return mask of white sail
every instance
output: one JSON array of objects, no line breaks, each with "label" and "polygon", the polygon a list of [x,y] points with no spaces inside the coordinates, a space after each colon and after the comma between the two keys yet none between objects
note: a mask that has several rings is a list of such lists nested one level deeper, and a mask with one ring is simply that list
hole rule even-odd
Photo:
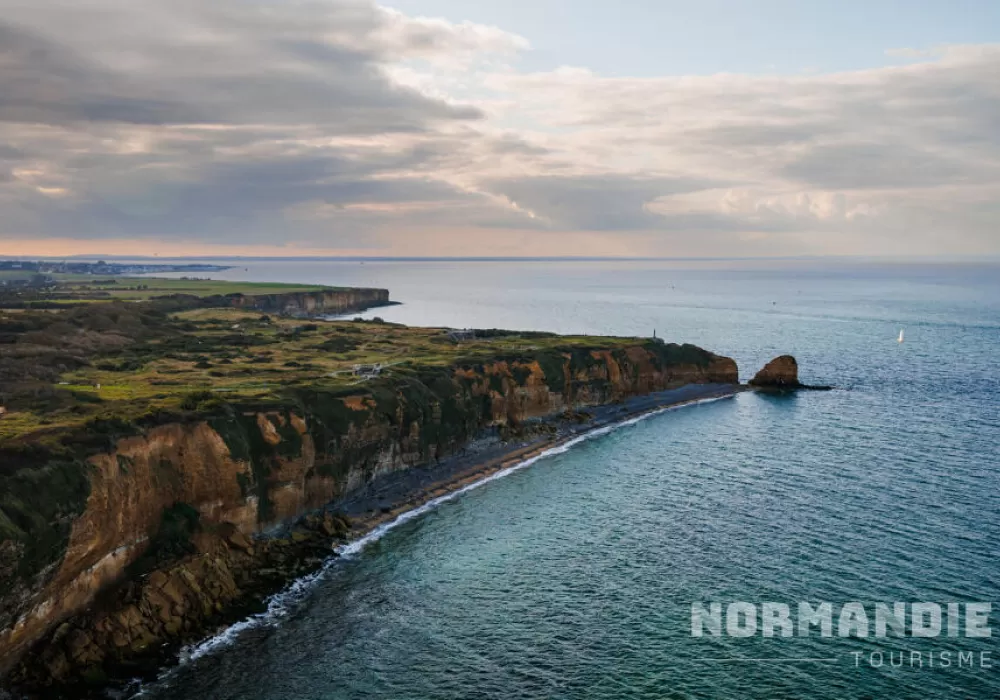
[{"label": "white sail", "polygon": [[904,342],[904,333],[903,329],[900,329],[898,340],[899,344]]}]

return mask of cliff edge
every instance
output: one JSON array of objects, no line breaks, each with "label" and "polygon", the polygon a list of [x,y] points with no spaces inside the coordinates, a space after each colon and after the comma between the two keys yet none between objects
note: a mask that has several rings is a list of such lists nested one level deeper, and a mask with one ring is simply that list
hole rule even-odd
[{"label": "cliff edge", "polygon": [[[10,668],[27,649],[47,638],[32,656],[53,682],[72,683],[87,675],[99,680],[106,670],[158,646],[195,638],[207,622],[256,583],[257,573],[290,556],[283,545],[265,545],[252,539],[358,491],[378,478],[452,456],[485,434],[520,430],[529,423],[690,384],[738,384],[736,362],[694,346],[621,338],[567,338],[545,334],[499,334],[467,344],[453,343],[442,329],[414,329],[383,324],[335,323],[306,326],[225,312],[194,311],[154,322],[166,325],[112,367],[79,369],[92,383],[84,409],[67,408],[66,419],[100,410],[80,426],[50,427],[0,443],[0,665]],[[85,625],[70,623],[108,590],[121,600]],[[342,523],[318,520],[311,531],[340,532]],[[172,395],[171,386],[187,391],[201,381],[217,390]],[[296,553],[304,561],[329,551],[321,543],[310,554]],[[120,398],[127,381],[137,398],[127,404]],[[32,414],[23,408],[13,417],[27,425]],[[385,352],[387,362],[356,364]]]},{"label": "cliff edge", "polygon": [[307,317],[323,315],[337,315],[362,311],[371,308],[386,306],[395,304],[389,300],[389,293],[388,289],[366,288],[347,288],[306,292],[271,294],[243,294],[227,295],[226,300],[229,305],[237,308],[252,309],[268,313],[276,313],[300,317]]}]

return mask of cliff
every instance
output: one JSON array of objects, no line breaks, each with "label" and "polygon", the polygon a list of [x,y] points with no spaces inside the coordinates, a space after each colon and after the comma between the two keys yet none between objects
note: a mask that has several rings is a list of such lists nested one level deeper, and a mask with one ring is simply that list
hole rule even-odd
[{"label": "cliff", "polygon": [[257,311],[297,316],[335,315],[356,312],[371,308],[390,305],[388,289],[362,288],[346,288],[329,290],[258,295],[254,294],[234,294],[225,297],[226,304],[241,309],[253,309]]},{"label": "cliff", "polygon": [[[364,383],[333,388],[307,383],[288,386],[260,398],[192,403],[189,412],[149,421],[88,424],[88,437],[99,431],[98,439],[78,442],[54,456],[41,449],[20,451],[0,471],[5,495],[0,502],[0,659],[8,668],[23,652],[70,616],[89,606],[101,592],[152,569],[161,573],[143,580],[144,619],[159,619],[155,630],[135,622],[137,611],[115,610],[82,639],[54,636],[47,646],[49,673],[102,662],[93,649],[114,648],[126,654],[192,631],[191,606],[206,618],[238,593],[230,565],[261,566],[246,537],[261,532],[357,491],[375,478],[445,457],[491,428],[515,429],[535,419],[692,383],[737,384],[736,362],[692,346],[612,339],[551,345],[559,338],[508,354],[498,349],[491,357],[457,358],[447,364],[402,366]],[[209,567],[202,579],[176,569],[174,554],[216,552],[196,566]],[[188,522],[198,522],[200,545],[183,536]],[[185,590],[165,591],[176,575],[187,581]],[[151,608],[149,596],[167,596]]]}]

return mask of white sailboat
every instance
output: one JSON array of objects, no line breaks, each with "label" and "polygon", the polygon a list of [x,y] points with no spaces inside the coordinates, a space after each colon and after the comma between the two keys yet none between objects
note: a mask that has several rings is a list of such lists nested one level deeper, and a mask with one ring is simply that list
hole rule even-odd
[{"label": "white sailboat", "polygon": [[904,341],[904,332],[902,328],[901,327],[898,338],[898,343],[903,343]]}]

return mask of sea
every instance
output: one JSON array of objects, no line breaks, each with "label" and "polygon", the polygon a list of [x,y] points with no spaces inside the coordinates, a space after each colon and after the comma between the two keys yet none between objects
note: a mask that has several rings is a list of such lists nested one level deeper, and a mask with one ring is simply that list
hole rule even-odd
[{"label": "sea", "polygon": [[[363,315],[411,325],[539,330],[578,334],[648,336],[695,344],[736,359],[744,382],[775,355],[794,354],[804,382],[834,385],[833,391],[778,396],[749,393],[652,415],[600,432],[424,509],[342,551],[322,571],[271,599],[269,610],[185,651],[179,664],[139,692],[153,700],[493,700],[980,698],[1000,698],[1000,264],[814,260],[507,260],[239,260],[212,278],[386,287],[401,305],[371,310]],[[875,605],[925,603],[921,629],[933,634],[935,607],[943,617],[937,636],[875,635]],[[829,603],[832,629],[802,623],[801,602],[820,612]],[[779,620],[785,605],[791,630]]]}]

